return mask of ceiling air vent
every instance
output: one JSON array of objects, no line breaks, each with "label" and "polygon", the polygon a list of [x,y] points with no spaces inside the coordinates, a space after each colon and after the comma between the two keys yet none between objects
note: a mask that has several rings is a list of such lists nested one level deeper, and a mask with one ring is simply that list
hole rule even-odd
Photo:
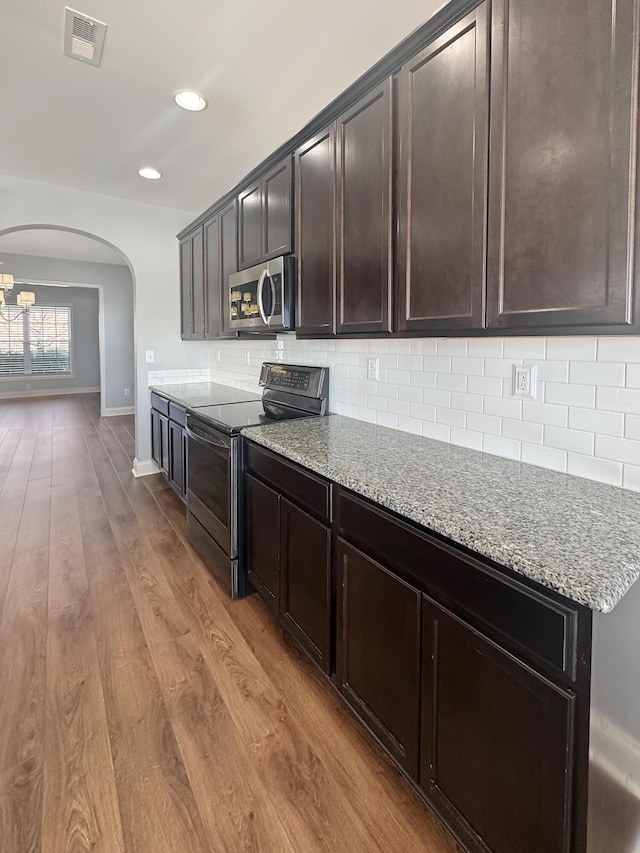
[{"label": "ceiling air vent", "polygon": [[96,66],[100,65],[106,30],[106,24],[65,6],[64,53],[71,57]]}]

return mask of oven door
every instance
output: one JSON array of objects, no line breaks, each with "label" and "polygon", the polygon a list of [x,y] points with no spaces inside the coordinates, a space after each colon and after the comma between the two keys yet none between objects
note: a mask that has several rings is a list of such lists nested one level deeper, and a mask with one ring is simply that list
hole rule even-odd
[{"label": "oven door", "polygon": [[187,508],[217,543],[232,560],[237,557],[237,492],[238,438],[228,436],[188,416],[186,429],[188,444],[188,477]]}]

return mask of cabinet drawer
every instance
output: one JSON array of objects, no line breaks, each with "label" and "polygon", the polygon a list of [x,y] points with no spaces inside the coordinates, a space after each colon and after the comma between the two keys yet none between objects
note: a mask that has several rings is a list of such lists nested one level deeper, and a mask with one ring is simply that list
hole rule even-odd
[{"label": "cabinet drawer", "polygon": [[294,464],[287,462],[277,455],[262,449],[250,442],[247,442],[246,463],[248,471],[276,488],[280,493],[289,498],[301,507],[311,512],[324,521],[330,520],[331,510],[331,484],[319,477]]},{"label": "cabinet drawer", "polygon": [[162,397],[154,392],[151,392],[151,406],[162,414],[168,417],[169,415],[169,402],[166,398]]},{"label": "cabinet drawer", "polygon": [[520,657],[542,662],[572,679],[576,679],[577,657],[577,628],[579,607],[553,594],[548,595],[528,587],[502,570],[475,559],[454,547],[340,489],[338,500],[338,529],[340,534],[433,597]]},{"label": "cabinet drawer", "polygon": [[171,402],[169,404],[169,416],[171,420],[172,420],[184,428],[186,425],[186,411],[183,407]]}]

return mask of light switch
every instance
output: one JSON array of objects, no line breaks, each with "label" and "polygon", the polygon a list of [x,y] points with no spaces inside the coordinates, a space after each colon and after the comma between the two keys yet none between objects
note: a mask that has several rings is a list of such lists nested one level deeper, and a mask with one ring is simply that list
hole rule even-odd
[{"label": "light switch", "polygon": [[154,363],[155,359],[155,354],[153,350],[149,350],[145,351],[145,359],[146,363]]}]

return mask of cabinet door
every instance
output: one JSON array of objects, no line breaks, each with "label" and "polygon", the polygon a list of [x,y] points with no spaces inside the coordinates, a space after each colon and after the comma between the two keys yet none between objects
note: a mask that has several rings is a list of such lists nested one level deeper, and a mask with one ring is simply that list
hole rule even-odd
[{"label": "cabinet door", "polygon": [[220,222],[220,215],[215,215],[204,224],[205,281],[205,316],[204,335],[205,339],[215,339],[220,337],[222,297],[221,293]]},{"label": "cabinet door", "polygon": [[183,340],[191,340],[193,337],[193,305],[192,282],[192,240],[191,236],[187,236],[180,241],[179,252],[180,250],[180,283],[181,305],[181,336]]},{"label": "cabinet door", "polygon": [[343,541],[338,539],[337,570],[337,632],[336,665],[339,687],[348,702],[391,754],[413,778],[417,778],[419,741],[421,599],[418,591],[395,576],[378,563]]},{"label": "cabinet door", "polygon": [[204,259],[204,230],[202,226],[192,235],[192,286],[193,340],[203,340],[205,333],[205,282]]},{"label": "cabinet door", "polygon": [[279,497],[277,493],[249,474],[245,475],[246,501],[247,566],[251,579],[259,593],[274,613],[278,614],[280,581],[279,558]]},{"label": "cabinet door", "polygon": [[262,180],[263,196],[263,241],[262,254],[264,260],[292,252],[292,194],[293,196],[291,158],[289,157],[266,174]]},{"label": "cabinet door", "polygon": [[487,316],[489,327],[524,329],[559,327],[620,326],[632,322],[632,285],[637,77],[637,0],[568,0],[559,4],[551,0],[494,0],[492,20],[492,105]]},{"label": "cabinet door", "polygon": [[262,190],[261,183],[257,182],[238,196],[238,224],[239,246],[239,268],[244,269],[260,262],[262,254],[262,224],[263,220],[262,207]]},{"label": "cabinet door", "polygon": [[297,151],[295,157],[296,194],[295,198],[296,216],[297,299],[297,315],[296,330],[299,335],[326,335],[335,333],[335,123],[310,140]]},{"label": "cabinet door", "polygon": [[151,411],[151,433],[152,447],[151,451],[152,459],[158,467],[162,467],[162,461],[160,417],[160,413],[152,408]]},{"label": "cabinet door", "polygon": [[186,502],[186,498],[188,487],[188,439],[186,429],[181,429],[182,449],[182,457],[183,479],[183,483],[182,496]]},{"label": "cabinet door", "polygon": [[182,497],[184,493],[185,478],[183,444],[183,428],[178,424],[169,419],[168,426],[169,470],[169,482],[177,493]]},{"label": "cabinet door", "polygon": [[404,331],[435,332],[482,328],[485,276],[488,92],[487,65],[486,4],[482,4],[448,30],[402,68],[399,77],[399,242],[397,258],[397,328]]},{"label": "cabinet door", "polygon": [[[572,757],[572,737],[575,697],[544,678],[426,597],[423,601],[423,661],[420,784],[441,814],[456,828],[471,851],[488,849],[494,853],[533,853],[570,851]],[[479,835],[487,848],[476,842]]]},{"label": "cabinet door", "polygon": [[236,202],[232,202],[219,212],[220,223],[220,303],[221,325],[220,338],[237,338],[237,332],[228,328],[229,316],[229,276],[238,271],[238,235]]},{"label": "cabinet door", "polygon": [[169,419],[165,416],[159,413],[160,447],[160,466],[164,474],[168,476],[169,474],[170,461],[169,440]]},{"label": "cabinet door", "polygon": [[392,280],[392,82],[390,78],[345,113],[337,122],[336,156],[337,166],[337,333],[391,332],[392,327],[391,306]]},{"label": "cabinet door", "polygon": [[325,673],[330,674],[331,586],[330,529],[285,499],[280,497],[280,615],[287,626]]}]

